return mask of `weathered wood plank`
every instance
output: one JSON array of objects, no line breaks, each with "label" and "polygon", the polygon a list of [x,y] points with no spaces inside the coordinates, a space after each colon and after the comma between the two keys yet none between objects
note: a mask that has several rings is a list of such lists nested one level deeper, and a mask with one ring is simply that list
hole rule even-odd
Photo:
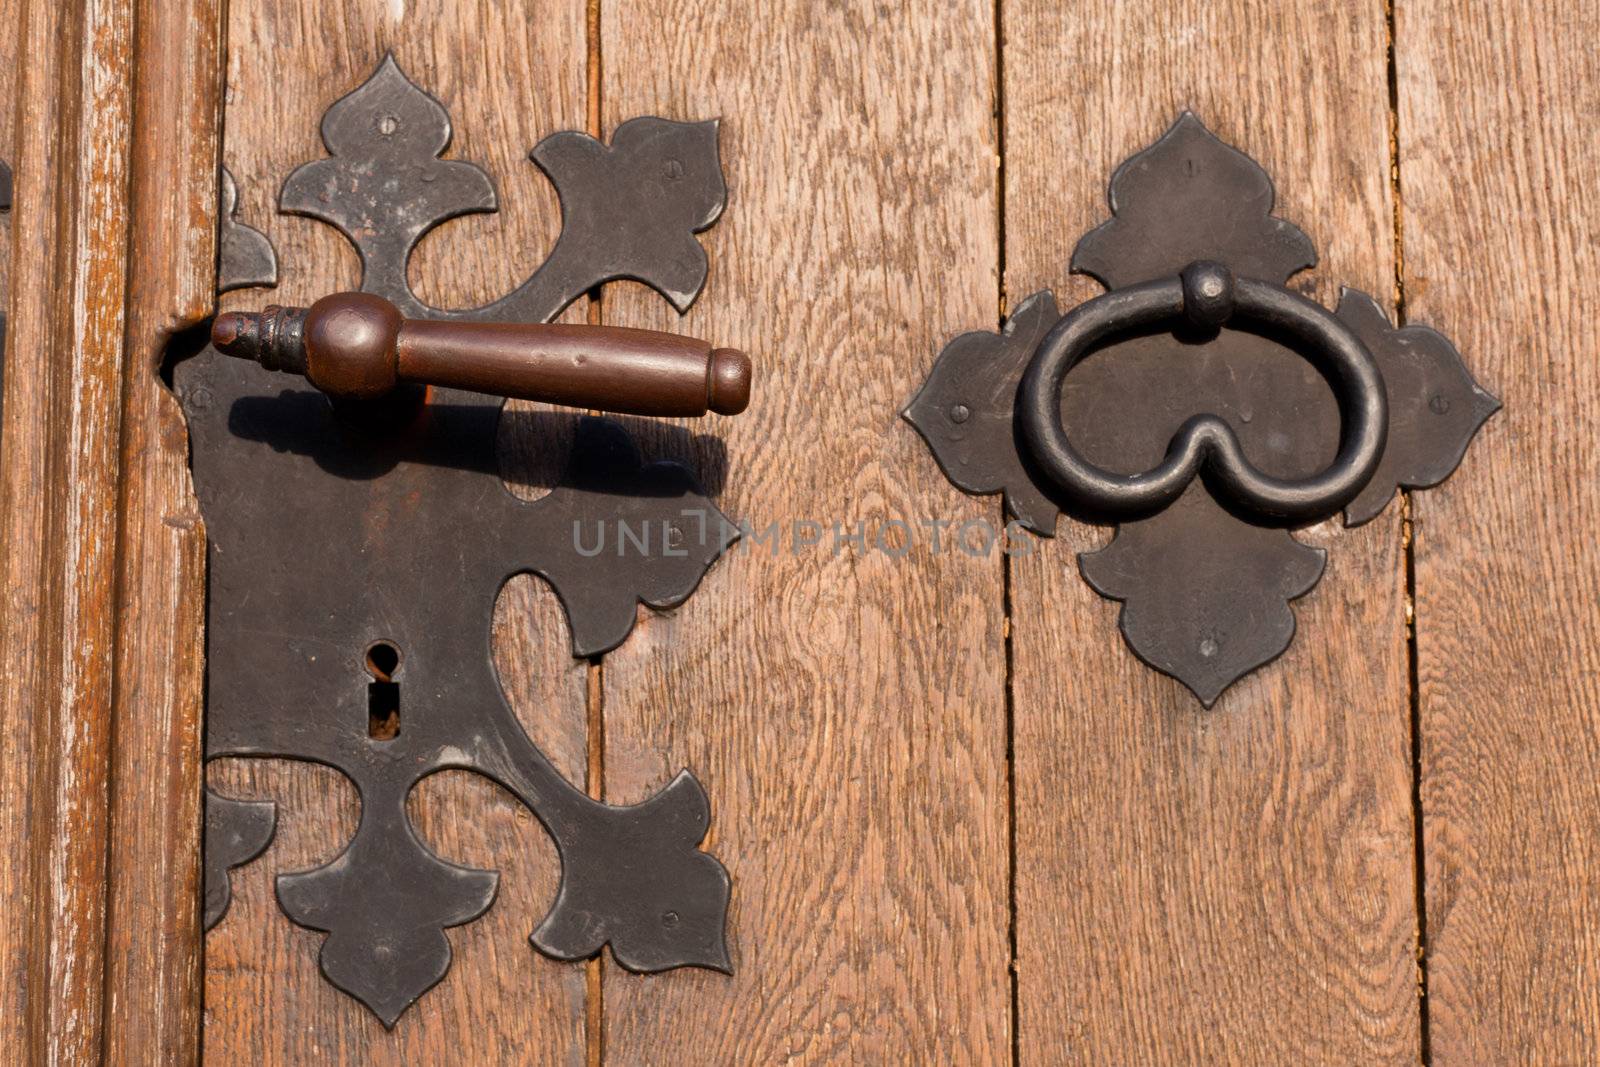
[{"label": "weathered wood plank", "polygon": [[1600,550],[1594,534],[1600,527],[1600,369],[1596,304],[1600,299],[1600,198],[1593,182],[1600,160],[1592,119],[1600,106],[1600,62],[1593,48],[1600,8],[1593,0],[1556,5],[1405,0],[1395,6],[1406,309],[1411,320],[1437,324],[1455,339],[1482,382],[1505,401],[1451,483],[1417,497],[1414,514],[1430,1042],[1435,1065],[1600,1062],[1600,862]]},{"label": "weathered wood plank", "polygon": [[16,183],[11,240],[12,271],[3,429],[0,433],[0,752],[0,876],[0,958],[8,1009],[0,1013],[0,1048],[26,1062],[88,1063],[101,1053],[107,838],[116,585],[115,560],[128,228],[127,184],[132,90],[133,4],[125,0],[91,0],[78,4],[25,0],[21,7],[14,167]]},{"label": "weathered wood plank", "polygon": [[[1019,1048],[1024,1063],[1415,1063],[1418,1051],[1404,584],[1398,508],[1357,532],[1323,524],[1301,537],[1331,550],[1323,583],[1296,606],[1300,633],[1284,659],[1234,686],[1208,713],[1185,689],[1138,663],[1116,632],[1118,606],[1095,595],[1078,576],[1074,553],[1106,543],[1108,532],[1062,521],[1057,540],[1013,561]],[[1310,290],[1328,302],[1342,280],[1390,301],[1394,278],[1383,6],[1249,1],[1221,4],[1109,0],[1066,6],[1034,0],[1003,3],[1007,293],[1011,301],[1052,286],[1068,307],[1100,290],[1066,271],[1076,238],[1106,217],[1105,183],[1119,161],[1156,138],[1185,106],[1261,161],[1278,182],[1278,211],[1311,234],[1323,256]]]},{"label": "weathered wood plank", "polygon": [[[332,98],[366,78],[388,48],[411,77],[445,103],[454,119],[453,155],[489,169],[500,191],[501,213],[451,222],[422,243],[411,269],[421,296],[447,306],[479,303],[507,291],[538,263],[559,229],[555,194],[525,155],[547,132],[584,127],[587,85],[584,0],[528,0],[514,5],[460,4],[442,0],[385,5],[334,5],[306,0],[237,0],[230,4],[227,123],[223,159],[239,180],[241,217],[269,233],[279,252],[283,285],[278,291],[229,293],[224,308],[306,301],[355,283],[355,254],[335,231],[316,222],[273,214],[278,185],[295,165],[323,154],[317,123]],[[263,857],[234,873],[234,908],[206,940],[205,1055],[223,1062],[512,1062],[577,1063],[586,1052],[584,968],[540,958],[526,940],[555,893],[555,855],[537,821],[486,780],[452,773],[424,782],[412,800],[419,832],[446,859],[501,871],[500,897],[483,919],[450,932],[455,961],[448,976],[387,1032],[365,1008],[324,981],[315,964],[322,935],[296,927],[276,908],[270,876],[315,865],[334,855],[354,832],[355,793],[332,771],[284,762],[230,761],[210,772],[211,784],[229,794],[271,797],[280,803],[279,837]],[[509,697],[528,730],[564,774],[582,783],[586,764],[586,664],[571,660],[564,619],[547,586],[527,576],[512,582],[496,607],[496,660]],[[509,478],[536,486],[557,448],[531,437],[513,416],[506,432]]]},{"label": "weathered wood plank", "polygon": [[[995,318],[998,253],[991,3],[773,5],[760,11],[724,0],[650,0],[602,5],[606,127],[640,112],[687,120],[719,116],[730,207],[706,240],[713,266],[706,294],[682,323],[653,296],[623,289],[605,298],[606,321],[682,330],[754,353],[755,399],[741,417],[692,424],[693,444],[665,430],[647,447],[726,474],[718,506],[762,530],[776,522],[781,543],[735,548],[680,610],[646,617],[629,641],[604,661],[605,795],[610,803],[640,801],[687,765],[702,779],[714,807],[709,847],[729,868],[735,886],[729,928],[735,976],[689,971],[640,978],[607,965],[604,1053],[607,1063],[1004,1062],[1010,1054],[1007,954],[1007,814],[1002,596],[1000,559],[933,550],[924,520],[997,519],[995,506],[950,492],[914,431],[898,417],[948,335]],[[872,547],[889,520],[905,520],[915,532],[910,554],[898,560]],[[820,545],[794,547],[795,523],[819,522]],[[865,523],[866,546],[834,545],[834,522],[846,536]]]},{"label": "weathered wood plank", "polygon": [[172,334],[200,321],[214,307],[218,153],[222,98],[222,6],[214,0],[152,0],[141,6],[134,39],[135,83],[131,165],[128,311],[118,512],[116,682],[111,711],[114,724],[106,945],[105,1060],[112,1063],[192,1063],[198,1060],[200,1020],[200,810],[205,542],[189,478],[187,440],[178,406],[158,375]]}]

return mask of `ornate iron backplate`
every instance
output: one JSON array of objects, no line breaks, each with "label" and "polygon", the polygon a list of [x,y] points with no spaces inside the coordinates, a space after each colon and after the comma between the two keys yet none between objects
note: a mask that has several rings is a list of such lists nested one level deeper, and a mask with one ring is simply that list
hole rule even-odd
[{"label": "ornate iron backplate", "polygon": [[[174,380],[193,434],[193,472],[210,540],[206,757],[275,755],[335,766],[357,785],[362,809],[355,838],[326,866],[277,876],[277,900],[292,921],[327,933],[319,958],[326,978],[367,1005],[387,1026],[447,972],[452,954],[443,929],[479,918],[495,899],[498,874],[441,860],[418,837],[407,816],[406,797],[420,779],[447,768],[474,771],[500,783],[534,812],[555,841],[563,868],[554,906],[530,937],[537,950],[564,961],[595,955],[606,943],[623,966],[645,972],[689,965],[729,970],[724,930],[730,883],[722,864],[697,848],[709,828],[709,800],[687,770],[645,803],[622,807],[599,803],[565,780],[524,732],[504,698],[491,658],[491,611],[498,591],[513,574],[533,571],[554,586],[570,623],[574,655],[591,657],[618,645],[632,629],[639,601],[658,608],[681,603],[734,538],[733,529],[680,465],[642,462],[624,428],[611,420],[582,418],[565,475],[548,495],[529,503],[503,486],[496,447],[502,400],[448,389],[365,408],[337,406],[304,382],[207,349],[176,367]],[[619,126],[608,145],[576,131],[550,135],[530,153],[558,190],[564,229],[545,263],[512,294],[483,308],[455,311],[427,307],[410,291],[405,266],[419,238],[448,218],[497,209],[494,185],[477,165],[439,158],[451,136],[444,106],[408,81],[390,56],[361,87],[329,107],[321,126],[330,157],[302,165],[284,181],[279,208],[337,226],[361,252],[363,289],[386,297],[410,317],[546,322],[591,288],[618,277],[641,280],[684,311],[704,285],[708,260],[694,236],[717,220],[725,200],[715,124],[637,118]],[[228,870],[262,853],[273,835],[274,805],[206,794],[206,927],[220,921],[229,904]],[[220,289],[272,283],[276,261],[263,235],[235,221],[232,178],[224,179]],[[593,547],[599,525],[656,537],[655,552]],[[372,719],[372,685],[397,702],[396,718]]]},{"label": "ornate iron backplate", "polygon": [[1232,682],[1283,653],[1295,631],[1290,601],[1310,591],[1323,573],[1326,552],[1299,543],[1288,531],[1344,512],[1346,526],[1370,522],[1401,488],[1433,487],[1454,471],[1473,435],[1500,404],[1476,383],[1445,336],[1424,326],[1393,327],[1371,296],[1345,288],[1333,314],[1282,285],[1316,260],[1310,240],[1295,225],[1271,215],[1275,192],[1266,171],[1186,112],[1156,143],[1122,163],[1109,184],[1112,218],[1080,239],[1071,269],[1097,278],[1109,291],[1063,316],[1049,291],[1022,300],[999,333],[968,332],[950,342],[904,416],[921,432],[950,481],[970,494],[1002,493],[1008,513],[1040,536],[1051,537],[1059,514],[1118,528],[1108,547],[1078,557],[1082,576],[1100,595],[1123,602],[1120,624],[1127,643],[1145,663],[1184,682],[1208,708]]}]

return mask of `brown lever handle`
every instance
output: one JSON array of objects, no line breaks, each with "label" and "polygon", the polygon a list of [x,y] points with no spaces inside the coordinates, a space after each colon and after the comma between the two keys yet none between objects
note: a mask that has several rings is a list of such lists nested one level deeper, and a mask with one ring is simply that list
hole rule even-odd
[{"label": "brown lever handle", "polygon": [[395,305],[375,295],[351,292],[323,297],[307,309],[270,306],[259,313],[229,312],[216,317],[211,340],[219,352],[256,361],[270,369],[302,374],[318,388],[334,397],[377,398],[404,382],[427,384],[611,412],[655,416],[699,416],[711,411],[730,416],[746,409],[751,385],[751,363],[744,353],[692,338],[647,330],[583,325],[497,323],[404,319]]}]

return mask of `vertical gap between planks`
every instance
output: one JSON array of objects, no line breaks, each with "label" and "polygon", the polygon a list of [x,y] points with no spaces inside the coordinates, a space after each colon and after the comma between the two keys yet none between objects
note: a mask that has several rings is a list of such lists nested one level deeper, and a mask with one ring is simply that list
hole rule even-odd
[{"label": "vertical gap between planks", "polygon": [[1020,1024],[1017,883],[1017,863],[1015,743],[1015,706],[1013,690],[1014,661],[1012,615],[1012,568],[1009,553],[1002,553],[1003,639],[1005,666],[1005,727],[1007,803],[1008,962],[1011,1065],[1015,1067],[1020,1063]]},{"label": "vertical gap between planks", "polygon": [[[597,658],[588,664],[586,701],[587,713],[587,790],[592,799],[603,799],[603,662]],[[586,962],[585,1019],[585,1060],[587,1067],[601,1067],[603,1051],[603,975],[604,955],[602,951]]]},{"label": "vertical gap between planks", "polygon": [[[1006,788],[1008,951],[1009,1020],[1011,1064],[1015,1067],[1020,1061],[1017,876],[1014,668],[1012,612],[1012,568],[1008,532],[1003,535],[1005,550],[1001,551],[1003,631]],[[992,11],[994,57],[993,106],[997,234],[996,287],[997,325],[1002,331],[1008,310],[1006,280],[1006,218],[1004,36],[1004,0],[994,0]],[[1003,531],[1006,520],[1004,498],[1000,501],[1000,517]]]},{"label": "vertical gap between planks", "polygon": [[[220,191],[221,173],[226,163],[229,84],[230,0],[219,0],[215,16],[218,20],[217,88],[215,154],[214,164]],[[203,905],[195,909],[193,920],[199,926],[197,956],[196,1024],[198,1031],[194,1046],[197,1066],[205,1063],[208,930],[203,926]],[[201,887],[204,891],[205,792],[207,785],[204,739],[209,708],[208,699],[209,663],[202,648],[200,675],[200,719],[201,741],[199,783],[201,793],[200,824],[195,828],[196,846],[201,852]],[[200,588],[189,594],[201,597],[201,635],[208,638],[210,619],[209,535],[201,553]],[[214,242],[210,312],[214,315],[219,311],[217,285],[221,275],[222,242],[220,236],[223,222],[220,200],[217,216],[218,237]],[[160,371],[165,389],[172,390],[170,350],[163,355]],[[186,416],[183,421],[186,436],[184,470],[192,477],[191,468],[193,441],[187,438],[188,429]],[[191,481],[191,500],[195,500]]]},{"label": "vertical gap between planks", "polygon": [[[1415,528],[1412,493],[1401,489],[1403,567],[1411,757],[1417,990],[1419,1015],[1419,1062],[1426,1067],[1431,1064],[1430,1008],[1428,982],[1427,900],[1425,826],[1422,798],[1422,760],[1418,632],[1416,596]],[[1390,168],[1394,264],[1393,299],[1398,326],[1407,325],[1408,315],[1405,284],[1404,223],[1401,183],[1397,23],[1395,6],[1398,0],[1385,0]]]},{"label": "vertical gap between planks", "polygon": [[[603,657],[596,657],[588,663],[586,694],[586,785],[589,797],[601,801],[604,796],[604,746]],[[601,0],[586,0],[585,23],[586,57],[586,132],[592,137],[603,140],[601,107],[602,75],[601,39]],[[604,949],[586,962],[585,1017],[585,1060],[587,1067],[601,1067],[603,1060],[603,989]],[[598,286],[588,294],[585,319],[589,325],[601,325],[603,321],[602,291]]]},{"label": "vertical gap between planks", "polygon": [[[111,832],[118,786],[115,755],[119,732],[116,716],[110,716],[105,737],[104,775],[105,835],[101,844],[103,881],[99,936],[102,947],[100,983],[101,993],[98,1009],[99,1055],[103,1063],[109,1060],[112,1039],[109,1007],[114,991],[110,988],[111,966],[109,951],[113,921],[111,884],[115,873]],[[129,379],[144,370],[143,357],[132,367],[130,321],[133,311],[126,305],[130,294],[129,276],[136,229],[144,220],[134,217],[134,168],[136,131],[128,130],[121,146],[129,163],[120,189],[114,192],[121,197],[129,218],[122,242],[123,300],[120,343],[123,364],[115,382],[122,413],[117,430],[116,455],[122,458],[130,431],[127,420]],[[128,506],[126,473],[118,470],[115,485],[115,520],[112,526],[111,572],[112,576],[111,610],[116,614],[110,629],[107,708],[115,708],[121,681],[117,667],[118,646],[124,641],[124,615],[120,607],[125,550],[122,516]],[[140,79],[138,57],[130,55],[127,77],[127,114],[132,121],[139,115]],[[149,12],[138,4],[128,14],[126,29],[129,42],[138,42],[140,23]]]}]

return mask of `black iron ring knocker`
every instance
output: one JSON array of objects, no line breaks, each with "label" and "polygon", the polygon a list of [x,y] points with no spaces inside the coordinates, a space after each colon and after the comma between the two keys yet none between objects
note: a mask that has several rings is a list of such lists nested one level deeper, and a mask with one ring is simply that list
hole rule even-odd
[{"label": "black iron ring knocker", "polygon": [[[1069,312],[1041,341],[1021,380],[1018,414],[1026,441],[1038,466],[1072,499],[1109,517],[1123,518],[1152,513],[1173,504],[1203,470],[1213,493],[1268,519],[1311,522],[1337,512],[1361,492],[1379,465],[1387,435],[1388,405],[1382,374],[1364,342],[1337,318],[1319,305],[1283,287],[1251,278],[1235,278],[1226,265],[1196,260],[1174,278],[1135,285],[1096,297]],[[1211,333],[1225,326],[1289,336],[1325,359],[1344,422],[1338,454],[1324,470],[1308,478],[1282,479],[1262,472],[1246,456],[1235,432],[1222,418],[1209,414],[1192,416],[1172,439],[1162,464],[1137,475],[1117,475],[1089,462],[1073,447],[1062,424],[1059,398],[1067,373],[1100,342],[1124,332],[1180,320]]]},{"label": "black iron ring knocker", "polygon": [[[1345,525],[1360,525],[1380,514],[1397,489],[1435,486],[1454,470],[1477,429],[1500,405],[1472,379],[1448,339],[1423,325],[1394,326],[1373,298],[1347,288],[1332,311],[1284,287],[1290,276],[1316,263],[1313,245],[1300,228],[1271,214],[1275,192],[1265,171],[1186,112],[1156,143],[1121,164],[1110,183],[1112,218],[1079,240],[1071,267],[1102,282],[1108,291],[1061,315],[1051,292],[1037,292],[1015,304],[1000,333],[974,331],[949,341],[905,416],[922,434],[950,481],[971,494],[1002,492],[1007,516],[1040,536],[1053,537],[1059,514],[1118,527],[1109,546],[1078,555],[1081,575],[1100,595],[1123,602],[1119,625],[1131,650],[1149,665],[1181,680],[1209,707],[1230,684],[1284,652],[1296,631],[1290,601],[1312,590],[1324,571],[1326,552],[1295,540],[1290,530],[1343,513]],[[1092,384],[1067,379],[1098,348],[1107,362],[1080,371]],[[1338,414],[1325,402],[1331,386]]]}]

